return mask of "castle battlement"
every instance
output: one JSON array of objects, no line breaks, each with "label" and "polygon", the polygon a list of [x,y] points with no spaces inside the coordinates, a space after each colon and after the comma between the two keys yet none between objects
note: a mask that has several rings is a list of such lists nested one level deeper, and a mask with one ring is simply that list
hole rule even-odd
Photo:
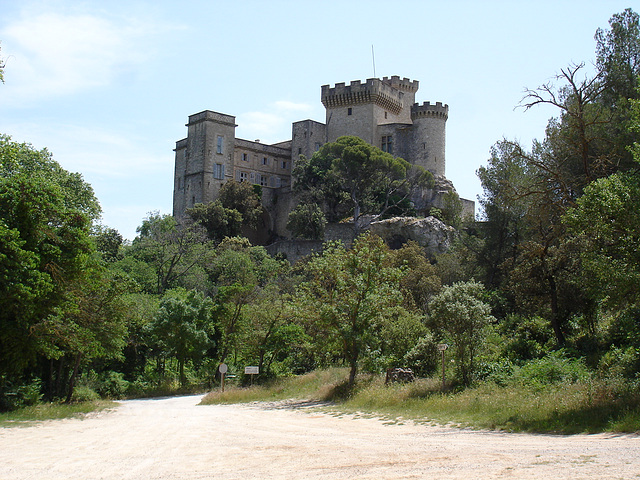
[{"label": "castle battlement", "polygon": [[411,115],[412,121],[419,118],[430,117],[438,117],[442,118],[446,120],[448,117],[448,112],[449,108],[447,104],[442,105],[442,102],[436,102],[435,106],[429,102],[425,102],[421,105],[415,103],[411,108]]},{"label": "castle battlement", "polygon": [[412,81],[408,78],[404,78],[401,80],[399,76],[393,76],[391,77],[383,77],[382,82],[385,84],[390,85],[394,88],[402,91],[415,93],[419,88],[419,81]]},{"label": "castle battlement", "polygon": [[328,85],[321,86],[321,100],[325,108],[330,108],[341,107],[360,104],[374,103],[396,114],[402,110],[404,93],[397,88],[395,88],[389,83],[385,83],[381,80],[376,78],[370,78],[364,83],[359,80],[351,82],[348,86],[344,83],[338,83],[332,88]]},{"label": "castle battlement", "polygon": [[222,124],[235,127],[235,116],[224,114],[217,112],[209,110],[204,111],[193,115],[188,116],[188,123],[185,125],[188,126],[205,121],[211,121]]}]

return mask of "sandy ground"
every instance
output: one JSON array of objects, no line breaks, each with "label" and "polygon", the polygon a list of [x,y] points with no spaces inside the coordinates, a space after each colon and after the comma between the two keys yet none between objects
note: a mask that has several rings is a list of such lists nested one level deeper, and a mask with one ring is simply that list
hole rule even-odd
[{"label": "sandy ground", "polygon": [[325,414],[304,405],[286,404],[263,404],[216,406],[197,406],[202,396],[123,401],[118,408],[80,419],[49,421],[25,428],[0,428],[0,479],[396,479],[603,479],[640,479],[640,437],[635,435],[593,435],[559,436],[499,433],[410,424],[391,424],[378,419]]}]

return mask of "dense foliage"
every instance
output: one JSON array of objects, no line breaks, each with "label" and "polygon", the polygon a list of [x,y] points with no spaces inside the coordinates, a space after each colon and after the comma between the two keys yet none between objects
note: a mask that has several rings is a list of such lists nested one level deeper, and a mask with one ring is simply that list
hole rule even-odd
[{"label": "dense foliage", "polygon": [[[441,362],[437,344],[448,343],[447,385],[463,387],[483,381],[503,386],[523,383],[539,385],[595,379],[614,386],[612,396],[638,394],[640,382],[640,215],[637,203],[640,196],[640,27],[637,13],[629,9],[612,17],[609,29],[596,32],[597,62],[591,74],[581,63],[563,68],[553,82],[526,92],[523,107],[552,104],[559,112],[530,150],[506,138],[494,145],[488,163],[477,171],[484,190],[481,221],[466,225],[459,217],[457,198],[449,198],[439,213],[459,228],[455,247],[435,258],[428,258],[422,248],[411,242],[394,251],[378,237],[363,233],[349,247],[329,242],[322,251],[292,265],[246,239],[262,220],[260,192],[247,184],[227,182],[217,201],[189,209],[190,219],[179,224],[172,216],[149,213],[130,244],[114,229],[97,224],[101,207],[81,176],[64,171],[47,153],[0,136],[0,408],[9,409],[45,398],[50,400],[159,393],[212,386],[222,362],[241,384],[245,366],[259,366],[260,380],[338,365],[349,366],[348,384],[356,382],[358,372],[380,373],[389,367],[408,366],[420,375],[433,375]],[[382,215],[413,213],[409,201],[413,189],[432,185],[432,176],[353,137],[343,137],[296,164],[296,188],[302,201],[289,217],[289,227],[304,239],[322,239],[326,222],[369,214]]]}]

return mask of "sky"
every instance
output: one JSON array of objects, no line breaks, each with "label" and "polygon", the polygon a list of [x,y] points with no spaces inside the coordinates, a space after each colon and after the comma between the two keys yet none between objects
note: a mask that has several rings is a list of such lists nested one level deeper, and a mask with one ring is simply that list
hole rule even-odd
[{"label": "sky", "polygon": [[503,138],[519,141],[528,149],[534,139],[543,140],[546,123],[559,112],[546,105],[527,110],[519,106],[525,91],[553,81],[563,67],[585,62],[585,73],[591,71],[595,57],[594,34],[598,28],[608,29],[610,16],[634,5],[614,0],[497,1],[367,0],[316,1],[254,0],[99,0],[0,0],[0,57],[5,62],[4,85],[0,84],[0,132],[40,149],[47,148],[64,169],[80,173],[93,188],[103,210],[102,222],[132,241],[138,227],[151,211],[171,215],[175,142],[186,137],[187,116],[207,109],[236,116],[236,137],[270,144],[291,139],[291,122],[307,119],[325,122],[325,112],[320,100],[320,86],[397,75],[421,82],[415,101],[449,104],[446,138],[446,173],[461,197],[477,201],[483,190],[475,172],[489,160],[491,147]]}]

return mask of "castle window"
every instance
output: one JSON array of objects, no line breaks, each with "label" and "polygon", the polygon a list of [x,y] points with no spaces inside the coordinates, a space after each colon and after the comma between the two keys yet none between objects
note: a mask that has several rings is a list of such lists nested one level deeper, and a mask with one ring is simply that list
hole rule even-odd
[{"label": "castle window", "polygon": [[352,116],[352,108],[350,107],[349,106],[347,114],[350,116],[351,114]]},{"label": "castle window", "polygon": [[257,183],[258,183],[262,186],[268,186],[268,182],[269,178],[268,176],[260,175]]},{"label": "castle window", "polygon": [[240,171],[239,173],[239,177],[238,178],[239,182],[247,182],[248,180],[248,174],[249,173]]},{"label": "castle window", "polygon": [[298,153],[299,155],[302,154],[302,148],[298,148]]},{"label": "castle window", "polygon": [[316,142],[315,145],[315,151],[319,151],[320,147],[321,149],[322,144],[318,142]]},{"label": "castle window", "polygon": [[287,161],[282,161],[281,168],[283,169],[287,169]]},{"label": "castle window", "polygon": [[222,154],[224,153],[223,148],[224,148],[223,143],[223,136],[218,135],[217,138],[217,152],[218,154]]},{"label": "castle window", "polygon": [[224,165],[222,164],[215,164],[214,166],[214,170],[213,175],[215,179],[224,179]]},{"label": "castle window", "polygon": [[384,114],[384,118],[387,119],[388,117],[388,112],[385,111]]},{"label": "castle window", "polygon": [[281,178],[276,176],[277,177],[272,177],[272,186],[275,188],[280,188],[282,185]]},{"label": "castle window", "polygon": [[382,140],[381,144],[382,146],[382,151],[392,154],[393,152],[393,140],[392,136],[382,136]]},{"label": "castle window", "polygon": [[262,165],[267,165],[269,164],[268,157],[263,157],[262,160]]},{"label": "castle window", "polygon": [[248,161],[248,154],[246,153],[242,153],[241,156],[242,161]]}]

